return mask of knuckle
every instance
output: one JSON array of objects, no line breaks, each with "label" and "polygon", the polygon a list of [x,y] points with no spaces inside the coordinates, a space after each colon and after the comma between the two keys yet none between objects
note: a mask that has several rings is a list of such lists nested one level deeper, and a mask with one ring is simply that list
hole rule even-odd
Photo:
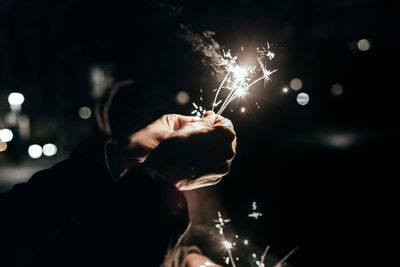
[{"label": "knuckle", "polygon": [[226,161],[222,162],[222,163],[218,165],[217,170],[216,170],[218,174],[226,174],[228,173],[230,169],[230,165],[228,161]]},{"label": "knuckle", "polygon": [[164,120],[168,120],[170,118],[171,114],[165,114],[161,116],[161,119]]},{"label": "knuckle", "polygon": [[236,153],[232,148],[228,150],[227,154],[227,158],[230,159],[234,158],[236,155]]}]

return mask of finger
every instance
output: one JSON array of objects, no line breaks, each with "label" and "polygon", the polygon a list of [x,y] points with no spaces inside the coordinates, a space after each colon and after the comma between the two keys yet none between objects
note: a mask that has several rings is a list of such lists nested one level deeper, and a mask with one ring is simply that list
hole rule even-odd
[{"label": "finger", "polygon": [[193,116],[188,116],[177,114],[166,114],[168,115],[164,115],[162,118],[169,129],[175,131],[179,129],[184,125],[188,123],[193,122],[198,120],[198,118]]},{"label": "finger", "polygon": [[220,115],[216,115],[216,117],[215,124],[222,125],[226,127],[231,128],[233,131],[234,129],[234,127],[232,121]]},{"label": "finger", "polygon": [[175,131],[179,129],[185,125],[185,124],[197,121],[199,120],[199,118],[194,116],[188,116],[177,114],[173,114],[174,124],[173,130]]},{"label": "finger", "polygon": [[215,122],[216,118],[216,114],[212,111],[207,111],[204,116],[201,120],[202,121],[208,123],[209,125],[213,125]]}]

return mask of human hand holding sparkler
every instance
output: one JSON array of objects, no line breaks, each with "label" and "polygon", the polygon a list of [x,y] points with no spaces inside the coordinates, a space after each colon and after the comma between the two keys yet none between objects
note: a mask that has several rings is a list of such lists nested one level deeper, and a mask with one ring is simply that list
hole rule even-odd
[{"label": "human hand holding sparkler", "polygon": [[122,141],[121,145],[114,147],[113,156],[109,158],[109,165],[113,167],[115,173],[120,177],[121,177],[131,169],[136,167],[143,163],[151,152],[164,140],[173,133],[181,128],[185,125],[185,124],[199,120],[195,117],[176,114],[166,114],[144,128],[129,135],[127,139]]},{"label": "human hand holding sparkler", "polygon": [[236,153],[236,135],[231,121],[210,111],[204,115],[204,117],[196,121],[187,123],[169,136],[151,153],[144,164],[149,167],[163,174],[174,184],[181,190],[189,190],[197,188],[216,184],[220,181],[222,177],[228,173],[230,165]]}]

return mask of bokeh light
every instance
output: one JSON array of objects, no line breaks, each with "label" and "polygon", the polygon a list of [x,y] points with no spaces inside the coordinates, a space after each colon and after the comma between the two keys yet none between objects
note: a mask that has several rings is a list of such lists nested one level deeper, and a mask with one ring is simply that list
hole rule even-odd
[{"label": "bokeh light", "polygon": [[308,94],[304,93],[299,93],[297,96],[296,101],[297,99],[298,104],[303,106],[308,104],[309,100],[309,98]]},{"label": "bokeh light", "polygon": [[41,146],[36,144],[29,146],[28,151],[29,156],[34,159],[40,158],[42,155],[43,151]]},{"label": "bokeh light", "polygon": [[15,92],[11,93],[10,93],[8,97],[8,101],[10,105],[20,105],[24,102],[25,98],[24,97],[21,93]]},{"label": "bokeh light", "polygon": [[283,93],[285,93],[289,92],[289,88],[287,87],[283,87],[285,88],[282,88]]},{"label": "bokeh light", "polygon": [[0,152],[2,152],[6,150],[7,148],[7,143],[2,141],[0,141]]},{"label": "bokeh light", "polygon": [[78,112],[79,113],[79,117],[83,119],[89,119],[91,116],[91,109],[88,107],[84,107],[86,106],[82,107],[81,107]]},{"label": "bokeh light", "polygon": [[190,98],[189,94],[185,91],[181,91],[177,93],[176,98],[177,103],[183,105],[188,103],[190,99]]},{"label": "bokeh light", "polygon": [[337,83],[336,83],[332,85],[331,89],[331,93],[336,96],[338,96],[343,94],[343,88],[341,84]]},{"label": "bokeh light", "polygon": [[53,144],[49,143],[43,146],[43,153],[44,155],[49,157],[55,155],[57,152],[57,146]]},{"label": "bokeh light", "polygon": [[290,83],[290,88],[296,91],[300,90],[302,88],[303,84],[302,80],[298,78],[295,78],[291,80]]},{"label": "bokeh light", "polygon": [[9,129],[4,129],[0,130],[0,141],[6,142],[10,142],[13,138],[13,132]]},{"label": "bokeh light", "polygon": [[357,44],[357,48],[361,51],[366,51],[370,49],[370,44],[369,40],[365,39],[362,39],[358,41]]}]

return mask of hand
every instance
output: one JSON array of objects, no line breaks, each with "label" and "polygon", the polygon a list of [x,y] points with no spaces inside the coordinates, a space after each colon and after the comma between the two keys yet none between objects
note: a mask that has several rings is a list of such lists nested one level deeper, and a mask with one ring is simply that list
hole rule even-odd
[{"label": "hand", "polygon": [[144,164],[160,172],[181,190],[189,190],[218,183],[224,175],[228,174],[230,165],[236,153],[236,135],[231,121],[210,111],[201,119],[185,124],[165,139],[149,156]]},{"label": "hand", "polygon": [[136,167],[143,163],[152,150],[160,144],[163,140],[186,124],[198,120],[196,117],[190,116],[186,116],[175,114],[167,114],[158,119],[144,128],[130,135],[127,140],[123,140],[122,143],[111,151],[113,155],[110,159],[109,165],[112,166],[113,172],[117,174],[120,178],[122,176],[131,169]]},{"label": "hand", "polygon": [[221,267],[223,266],[219,265],[216,264],[208,258],[202,255],[195,253],[191,253],[187,255],[185,259],[185,267],[201,267],[212,266],[217,267]]}]

